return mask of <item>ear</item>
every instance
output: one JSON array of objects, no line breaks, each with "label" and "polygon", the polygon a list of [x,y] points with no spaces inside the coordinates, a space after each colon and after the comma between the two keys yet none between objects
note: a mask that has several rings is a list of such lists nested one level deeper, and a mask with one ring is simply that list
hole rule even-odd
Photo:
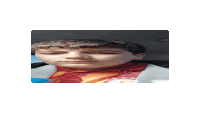
[{"label": "ear", "polygon": [[134,60],[141,60],[145,55],[145,53],[140,53],[135,55],[133,56],[135,56]]},{"label": "ear", "polygon": [[140,53],[138,54],[143,57],[147,54],[144,53]]}]

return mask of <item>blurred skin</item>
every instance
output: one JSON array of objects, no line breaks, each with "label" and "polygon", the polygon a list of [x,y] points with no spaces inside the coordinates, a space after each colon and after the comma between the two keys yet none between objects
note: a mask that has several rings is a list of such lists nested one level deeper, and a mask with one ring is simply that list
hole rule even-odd
[{"label": "blurred skin", "polygon": [[[111,67],[119,65],[124,64],[132,60],[138,60],[142,59],[145,55],[146,54],[142,53],[134,55],[132,53],[120,48],[112,47],[108,47],[88,48],[84,48],[74,49],[66,47],[61,48],[59,47],[50,47],[50,48],[43,49],[45,48],[37,48],[36,51],[35,56],[42,61],[48,64],[56,65],[57,66],[70,68],[82,70],[87,70],[104,68]],[[70,62],[72,61],[83,61],[81,62]]]}]

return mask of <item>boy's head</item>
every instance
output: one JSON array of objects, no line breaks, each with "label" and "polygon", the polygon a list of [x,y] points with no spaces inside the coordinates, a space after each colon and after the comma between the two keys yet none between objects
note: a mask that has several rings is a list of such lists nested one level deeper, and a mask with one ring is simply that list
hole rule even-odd
[{"label": "boy's head", "polygon": [[31,50],[36,52],[35,56],[42,61],[48,64],[52,64],[57,66],[70,68],[77,69],[88,70],[93,69],[97,69],[116,66],[119,65],[124,64],[131,61],[132,60],[139,60],[141,59],[146,55],[144,54],[146,50],[144,46],[137,44],[129,42],[119,41],[114,40],[110,41],[101,40],[97,39],[77,39],[75,40],[70,40],[64,41],[66,40],[51,41],[38,43],[34,44],[31,46]]}]

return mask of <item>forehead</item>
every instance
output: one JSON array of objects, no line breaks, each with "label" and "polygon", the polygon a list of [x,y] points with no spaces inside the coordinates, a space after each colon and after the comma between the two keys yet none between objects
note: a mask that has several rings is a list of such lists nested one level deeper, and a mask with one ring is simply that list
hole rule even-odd
[{"label": "forehead", "polygon": [[61,47],[63,48],[59,47],[50,47],[48,48],[37,48],[37,51],[60,51],[65,50],[74,51],[81,50],[79,51],[84,51],[99,50],[105,50],[120,51],[125,51],[123,49],[114,47],[102,47],[88,48],[78,48],[78,49],[66,47]]}]

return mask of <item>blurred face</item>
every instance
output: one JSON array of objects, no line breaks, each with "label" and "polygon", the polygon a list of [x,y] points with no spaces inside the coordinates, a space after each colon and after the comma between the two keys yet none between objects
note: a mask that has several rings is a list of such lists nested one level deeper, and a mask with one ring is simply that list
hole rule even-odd
[{"label": "blurred face", "polygon": [[119,48],[111,47],[103,47],[93,48],[73,49],[66,47],[62,48],[58,47],[51,47],[47,49],[38,48],[36,51],[35,56],[41,60],[42,61],[48,64],[52,64],[57,66],[70,68],[84,70],[97,69],[115,66],[123,64],[128,62],[136,58],[133,54],[125,50]]}]

